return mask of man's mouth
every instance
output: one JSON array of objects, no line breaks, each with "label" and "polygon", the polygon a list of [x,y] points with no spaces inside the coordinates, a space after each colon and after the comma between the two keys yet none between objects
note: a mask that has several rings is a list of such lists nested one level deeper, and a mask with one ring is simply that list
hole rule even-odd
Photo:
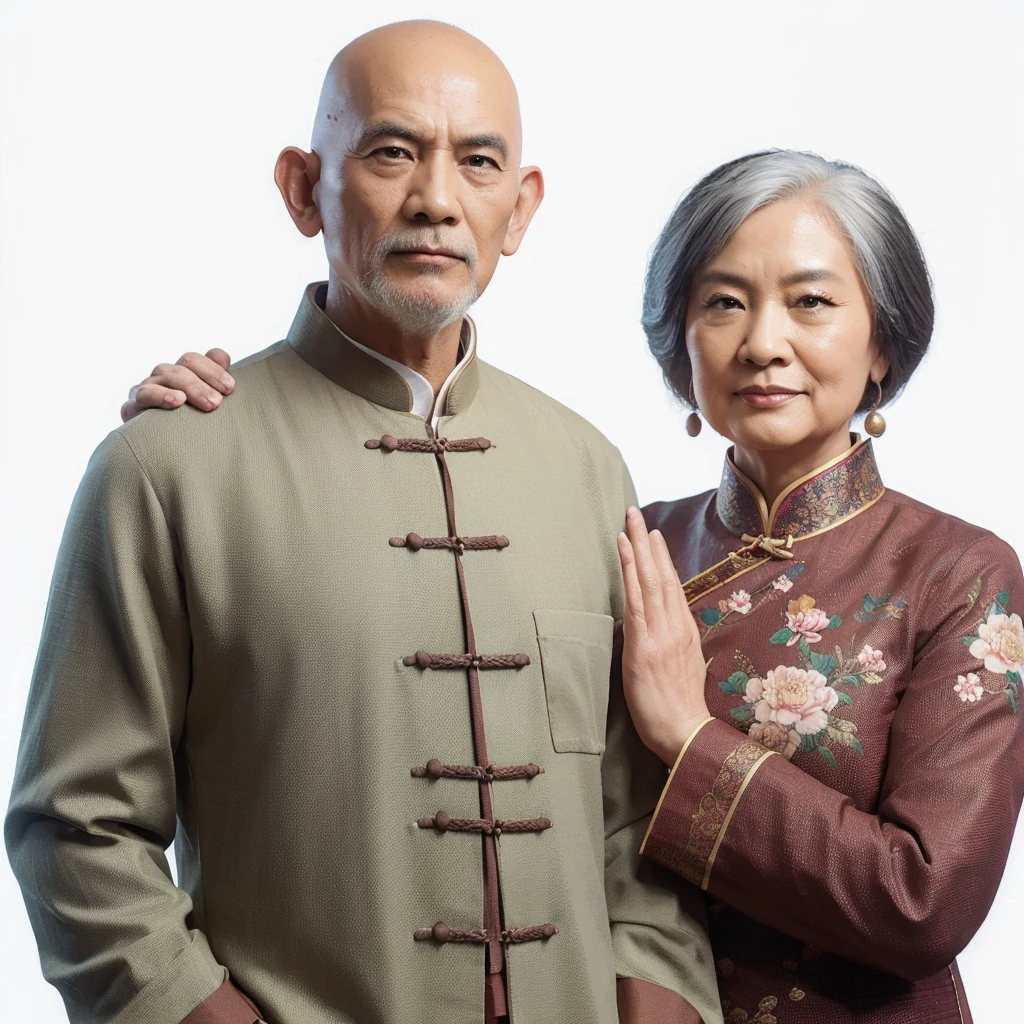
[{"label": "man's mouth", "polygon": [[441,266],[447,266],[459,262],[466,262],[465,257],[453,250],[441,247],[421,246],[416,248],[393,250],[391,254],[414,263]]}]

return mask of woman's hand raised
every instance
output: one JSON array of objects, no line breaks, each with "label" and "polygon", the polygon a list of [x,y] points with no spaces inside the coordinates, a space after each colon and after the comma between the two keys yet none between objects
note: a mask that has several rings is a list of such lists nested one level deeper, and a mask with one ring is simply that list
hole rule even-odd
[{"label": "woman's hand raised", "polygon": [[618,549],[623,573],[625,600],[623,627],[623,693],[635,727],[643,743],[667,764],[673,766],[687,737],[709,716],[704,694],[706,667],[696,626],[663,536],[657,529],[649,534],[639,509],[628,509],[625,532],[618,536]]}]

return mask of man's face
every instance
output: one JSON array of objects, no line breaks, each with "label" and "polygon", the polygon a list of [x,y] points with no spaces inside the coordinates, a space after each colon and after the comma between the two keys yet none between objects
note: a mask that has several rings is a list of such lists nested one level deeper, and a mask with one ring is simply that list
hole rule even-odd
[{"label": "man's face", "polygon": [[334,276],[358,304],[371,307],[410,333],[429,335],[460,318],[489,282],[506,242],[520,187],[518,108],[507,76],[472,61],[445,61],[423,48],[357,64],[343,76],[336,104],[321,105],[317,133],[326,143],[317,148],[322,167],[314,195],[321,218],[327,255]]}]

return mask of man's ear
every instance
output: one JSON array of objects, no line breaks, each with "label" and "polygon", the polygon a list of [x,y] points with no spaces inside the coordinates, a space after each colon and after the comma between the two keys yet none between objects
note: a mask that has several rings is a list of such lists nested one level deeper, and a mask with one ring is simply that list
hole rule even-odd
[{"label": "man's ear", "polygon": [[275,165],[274,179],[291,217],[298,228],[306,237],[315,237],[322,230],[322,220],[314,198],[314,188],[319,180],[321,167],[320,159],[315,152],[308,152],[295,147],[287,147],[280,154]]},{"label": "man's ear", "polygon": [[520,168],[520,187],[518,197],[509,223],[501,253],[507,257],[513,255],[518,249],[529,225],[544,196],[544,182],[542,173],[538,167],[531,166]]}]

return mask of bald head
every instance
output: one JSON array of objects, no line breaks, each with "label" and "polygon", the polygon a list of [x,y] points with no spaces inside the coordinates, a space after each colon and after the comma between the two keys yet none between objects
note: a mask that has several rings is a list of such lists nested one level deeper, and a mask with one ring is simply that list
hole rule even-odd
[{"label": "bald head", "polygon": [[357,150],[367,124],[390,111],[414,118],[424,115],[446,129],[449,137],[485,135],[500,136],[508,163],[517,168],[521,158],[521,125],[517,92],[510,75],[496,54],[476,37],[446,23],[419,20],[396,23],[377,28],[353,40],[335,56],[325,76],[312,135],[312,148],[322,156],[339,148]]},{"label": "bald head", "polygon": [[543,179],[538,167],[521,167],[521,130],[517,91],[505,67],[492,51],[474,37],[452,26],[426,20],[387,25],[355,39],[333,59],[324,82],[313,132],[312,153],[288,146],[278,159],[274,175],[295,224],[309,237],[322,232],[330,268],[327,314],[354,337],[379,339],[388,335],[421,341],[442,335],[457,347],[462,316],[488,283],[501,256],[515,253],[543,194]]}]

